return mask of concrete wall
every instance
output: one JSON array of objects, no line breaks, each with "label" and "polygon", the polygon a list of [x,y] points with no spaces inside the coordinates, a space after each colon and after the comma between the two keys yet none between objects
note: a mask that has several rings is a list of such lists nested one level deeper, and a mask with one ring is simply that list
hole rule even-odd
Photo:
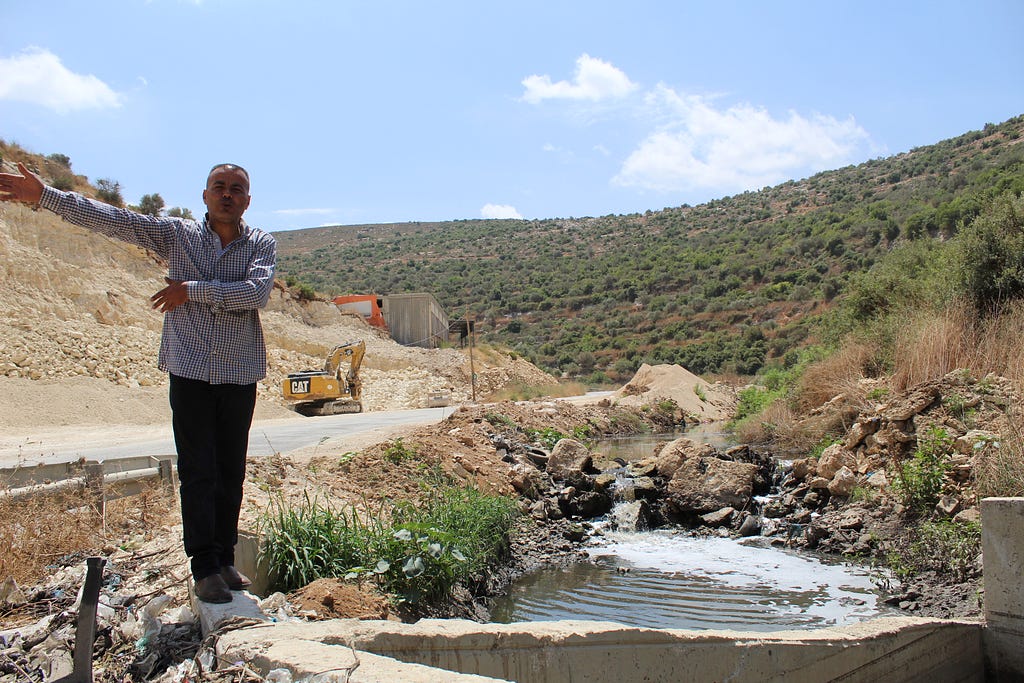
[{"label": "concrete wall", "polygon": [[1003,682],[1024,681],[1024,498],[987,498],[982,501],[982,535],[984,564],[985,648],[989,672],[993,680]]},{"label": "concrete wall", "polygon": [[[218,641],[218,654],[222,661],[246,661],[265,672],[278,667],[290,668],[296,677],[317,667],[312,662],[352,662],[370,652],[374,657],[356,669],[350,682],[377,680],[376,667],[387,666],[393,681],[431,681],[495,680],[522,683],[565,683],[589,681],[646,682],[816,683],[841,680],[845,682],[966,683],[984,681],[981,623],[900,618],[874,620],[843,628],[764,633],[639,629],[610,623],[573,621],[484,625],[460,620],[423,620],[415,624],[375,621],[339,620],[307,624],[281,623],[226,633]],[[408,674],[400,673],[405,665],[414,665]],[[433,670],[433,678],[418,677]]]},{"label": "concrete wall", "polygon": [[436,348],[442,342],[448,342],[448,316],[432,294],[427,293],[389,295],[383,297],[383,313],[392,338],[400,344],[429,348]]}]

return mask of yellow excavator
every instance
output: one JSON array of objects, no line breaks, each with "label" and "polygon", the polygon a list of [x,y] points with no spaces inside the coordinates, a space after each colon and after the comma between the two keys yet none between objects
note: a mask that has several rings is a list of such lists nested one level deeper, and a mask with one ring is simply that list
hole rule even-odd
[{"label": "yellow excavator", "polygon": [[360,368],[365,352],[365,342],[361,340],[336,346],[327,357],[323,370],[307,370],[289,374],[283,382],[282,389],[284,397],[291,402],[292,409],[306,416],[315,416],[362,412]]}]

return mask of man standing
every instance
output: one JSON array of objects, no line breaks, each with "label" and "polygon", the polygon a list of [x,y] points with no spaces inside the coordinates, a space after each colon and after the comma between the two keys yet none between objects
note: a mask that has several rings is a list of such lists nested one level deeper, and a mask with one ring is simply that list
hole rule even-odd
[{"label": "man standing", "polygon": [[50,210],[70,223],[152,250],[170,265],[165,287],[151,297],[153,308],[165,313],[158,365],[170,375],[169,395],[177,454],[184,541],[199,600],[215,603],[231,602],[231,590],[241,590],[251,584],[233,565],[243,487],[248,436],[256,399],[256,382],[266,375],[266,350],[258,311],[270,298],[276,261],[276,242],[270,234],[249,226],[241,219],[251,200],[249,175],[240,165],[220,164],[211,169],[202,195],[208,211],[203,221],[143,215],[52,188],[19,162],[20,175],[0,173],[0,200],[20,202]]}]

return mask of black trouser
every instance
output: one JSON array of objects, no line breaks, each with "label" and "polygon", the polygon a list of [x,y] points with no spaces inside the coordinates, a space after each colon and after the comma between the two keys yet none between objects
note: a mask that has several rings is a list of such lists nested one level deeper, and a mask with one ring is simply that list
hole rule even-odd
[{"label": "black trouser", "polygon": [[196,580],[217,573],[221,566],[233,565],[238,522],[242,498],[249,430],[256,401],[256,385],[214,384],[171,375],[169,395],[176,448],[185,552],[191,559],[191,571]]}]

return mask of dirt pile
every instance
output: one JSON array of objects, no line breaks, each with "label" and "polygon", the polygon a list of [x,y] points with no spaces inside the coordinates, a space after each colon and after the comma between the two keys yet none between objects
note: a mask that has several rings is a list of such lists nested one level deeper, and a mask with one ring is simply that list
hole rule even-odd
[{"label": "dirt pile", "polygon": [[652,366],[644,363],[631,380],[614,394],[613,401],[626,406],[648,406],[663,401],[673,401],[691,421],[705,422],[730,419],[735,413],[737,401],[734,388],[721,383],[710,383],[688,371],[682,366],[665,364]]}]

